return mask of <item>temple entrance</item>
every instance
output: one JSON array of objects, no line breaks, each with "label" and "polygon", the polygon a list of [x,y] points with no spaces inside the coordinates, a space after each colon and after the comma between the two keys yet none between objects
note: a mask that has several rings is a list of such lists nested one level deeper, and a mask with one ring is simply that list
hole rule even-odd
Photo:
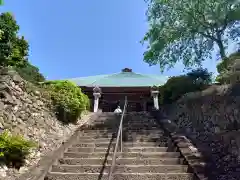
[{"label": "temple entrance", "polygon": [[135,101],[130,102],[132,101],[128,102],[128,111],[131,112],[137,112],[144,111],[144,110],[140,102],[135,102],[137,101],[133,102]]},{"label": "temple entrance", "polygon": [[[101,96],[99,99],[98,109],[103,112],[114,112],[114,111],[120,104],[120,106],[123,111],[125,98],[127,95],[128,105],[127,112],[132,112],[151,111],[153,106],[153,98],[151,94],[151,90],[150,87],[102,87],[101,90]],[[94,104],[93,89],[89,87],[82,87],[82,91],[87,94],[90,99],[92,100],[92,104]]]},{"label": "temple entrance", "polygon": [[168,78],[161,75],[150,75],[137,73],[133,72],[131,68],[124,68],[118,73],[104,75],[100,75],[87,77],[74,78],[69,80],[78,85],[81,89],[81,91],[87,95],[91,101],[91,104],[93,112],[97,112],[99,110],[105,112],[114,112],[114,111],[118,105],[118,100],[120,105],[121,109],[123,109],[125,97],[126,95],[128,98],[128,107],[127,111],[137,111],[135,112],[152,110],[152,106],[153,107],[159,110],[158,99],[159,92],[157,87],[161,86],[166,82]]},{"label": "temple entrance", "polygon": [[[123,111],[124,106],[124,102],[123,100],[119,101],[107,101],[103,99],[101,100],[100,101],[99,107],[102,111],[103,112],[114,112],[114,110],[118,107],[116,106],[120,106]],[[144,104],[140,102],[136,101],[128,101],[128,107],[127,111],[130,112],[140,112],[146,110],[147,110],[147,106],[144,110]]]}]

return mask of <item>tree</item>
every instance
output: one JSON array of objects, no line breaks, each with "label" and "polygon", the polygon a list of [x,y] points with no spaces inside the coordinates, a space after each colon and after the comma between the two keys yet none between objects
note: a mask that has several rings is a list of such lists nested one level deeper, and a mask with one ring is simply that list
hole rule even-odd
[{"label": "tree", "polygon": [[22,78],[28,81],[34,83],[32,84],[36,84],[36,83],[45,81],[45,77],[40,73],[38,68],[35,66],[34,66],[28,62],[24,65],[26,66],[21,67],[17,67],[15,68],[16,70]]},{"label": "tree", "polygon": [[177,100],[185,94],[191,92],[200,91],[206,88],[211,82],[211,78],[212,74],[207,71],[207,69],[198,68],[184,75],[176,76],[169,78],[167,82],[162,86],[160,88],[160,103],[163,104],[168,104],[172,103]]},{"label": "tree", "polygon": [[231,65],[233,65],[236,60],[236,59],[240,59],[240,50],[236,52],[231,54],[228,58],[223,59],[217,66],[217,70],[219,74],[221,74],[230,70]]},{"label": "tree", "polygon": [[23,78],[30,81],[34,83],[41,81],[45,80],[43,76],[40,72],[39,74],[39,69],[31,64],[28,60],[29,45],[27,41],[25,40],[24,36],[18,36],[19,26],[11,13],[3,13],[1,14],[0,15],[0,66],[10,66],[15,68]]},{"label": "tree", "polygon": [[228,82],[228,78],[225,77],[228,77],[230,72],[232,68],[238,59],[239,62],[240,58],[240,50],[236,51],[238,52],[233,53],[228,57],[222,60],[217,66],[217,70],[219,74],[216,78],[216,81],[220,83],[226,83],[227,80]]},{"label": "tree", "polygon": [[9,13],[2,13],[0,16],[0,27],[1,31],[0,48],[0,65],[7,66],[9,65],[12,60],[11,59],[12,54],[13,56],[14,45],[16,49],[16,47],[15,43],[17,40],[17,33],[19,29],[19,27],[16,22],[12,15]]},{"label": "tree", "polygon": [[192,72],[187,73],[187,76],[192,79],[193,83],[198,84],[203,84],[207,85],[211,83],[212,81],[212,73],[208,72],[209,71],[205,68],[206,69],[200,68],[198,68],[191,71]]},{"label": "tree", "polygon": [[144,56],[144,61],[151,65],[155,65],[159,63],[162,71],[166,68],[170,68],[174,66],[177,61],[182,61],[185,66],[188,67],[192,65],[201,65],[201,62],[207,58],[211,58],[211,54],[214,49],[214,44],[218,47],[220,55],[223,60],[226,56],[226,48],[228,44],[228,40],[231,40],[235,42],[239,42],[240,34],[240,2],[237,0],[178,0],[180,1],[172,0],[146,0],[148,4],[147,16],[150,28],[143,38],[142,43],[146,42],[149,44]]},{"label": "tree", "polygon": [[19,30],[19,26],[14,18],[11,13],[2,13],[0,16],[0,28],[1,32],[0,45],[0,65],[5,66],[12,66],[16,67],[20,66],[24,66],[27,61],[28,51],[29,47],[28,43],[24,38],[23,36],[19,37],[17,34]]}]

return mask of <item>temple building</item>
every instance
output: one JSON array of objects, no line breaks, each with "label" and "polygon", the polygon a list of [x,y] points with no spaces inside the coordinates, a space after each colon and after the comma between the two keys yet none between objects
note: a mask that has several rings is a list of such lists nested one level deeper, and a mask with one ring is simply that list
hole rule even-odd
[{"label": "temple building", "polygon": [[119,105],[123,108],[125,96],[127,96],[128,100],[128,111],[135,111],[137,112],[142,111],[146,111],[154,107],[157,109],[159,108],[158,101],[159,92],[157,87],[163,85],[167,81],[168,77],[160,75],[146,75],[133,72],[132,69],[124,68],[121,72],[112,74],[104,75],[98,75],[94,76],[84,77],[69,79],[70,81],[75,82],[90,99],[92,102],[92,109],[95,113],[99,110],[106,112],[113,112],[115,108]]}]

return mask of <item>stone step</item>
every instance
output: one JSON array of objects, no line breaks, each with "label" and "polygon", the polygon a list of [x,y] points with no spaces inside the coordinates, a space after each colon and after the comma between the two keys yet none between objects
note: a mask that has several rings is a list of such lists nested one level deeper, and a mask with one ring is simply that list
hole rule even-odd
[{"label": "stone step", "polygon": [[[143,128],[146,132],[146,130],[156,130],[156,131],[161,129],[159,127],[145,126],[129,125],[129,127],[123,127],[124,132],[125,131],[136,132],[142,132]],[[112,127],[104,128],[105,131],[109,131],[110,132],[108,133],[117,132],[118,128],[118,126],[114,127]],[[102,127],[92,127],[91,130],[95,131],[93,130],[103,129]],[[101,133],[103,132],[98,132]],[[89,129],[90,131],[90,128]]]},{"label": "stone step", "polygon": [[163,132],[159,131],[152,133],[150,131],[150,133],[146,131],[144,132],[143,128],[141,131],[142,132],[133,132],[123,131],[124,134],[125,132],[125,136],[159,136],[157,137],[161,136],[165,136]]},{"label": "stone step", "polygon": [[161,129],[158,127],[146,126],[148,127],[142,126],[130,125],[132,126],[127,127],[123,127],[123,131],[135,131],[133,132],[137,131],[135,132],[140,132],[144,129],[145,130],[157,130]]},{"label": "stone step", "polygon": [[[123,152],[166,152],[168,148],[166,147],[144,147],[140,146],[138,147],[123,147]],[[67,152],[107,152],[108,150],[108,148],[103,148],[87,147],[71,147],[67,149]],[[114,147],[112,147],[111,149],[110,147],[110,152],[113,152],[114,151]]]},{"label": "stone step", "polygon": [[77,141],[82,143],[87,142],[110,142],[112,138],[90,138],[82,137],[84,138],[80,137],[79,137]]},{"label": "stone step", "polygon": [[[163,180],[193,180],[193,174],[187,173],[117,173],[119,174],[115,173],[113,175],[113,179],[116,180]],[[65,173],[53,172],[49,172],[44,180],[100,180],[98,179],[104,180],[108,180],[108,174],[106,173],[101,174],[99,173]]]},{"label": "stone step", "polygon": [[91,133],[94,134],[108,134],[112,133],[112,131],[101,129],[103,130],[98,130],[84,129],[86,130],[81,130],[80,133],[87,134]]},{"label": "stone step", "polygon": [[[128,153],[130,152],[125,152],[121,153],[117,153],[116,157],[120,157],[124,158],[128,157],[145,158],[175,158],[180,157],[180,153],[178,152],[134,152]],[[112,157],[113,155],[113,153],[110,153],[106,154],[106,152],[101,153],[99,152],[94,153],[78,152],[65,152],[63,155],[64,158],[103,158],[107,156]]]},{"label": "stone step", "polygon": [[[133,158],[117,158],[116,165],[159,165],[163,164],[168,165],[175,165],[180,163],[180,159],[178,158],[143,158],[139,159]],[[89,164],[89,165],[93,164],[97,165],[101,165],[104,163],[107,165],[111,165],[112,161],[112,157],[108,157],[107,159],[103,158],[62,158],[58,160],[59,165],[60,164],[77,165],[84,165]]]},{"label": "stone step", "polygon": [[[137,139],[135,140],[142,139],[169,139],[168,137],[165,137],[161,134],[151,134],[147,135],[141,134],[133,134],[135,133],[131,134],[123,133],[123,137],[129,139]],[[102,137],[86,136],[79,136],[78,139],[78,141],[110,141],[112,138],[112,136],[110,137]],[[116,139],[116,135],[115,137],[113,139]]]},{"label": "stone step", "polygon": [[[182,173],[187,172],[188,168],[188,166],[184,165],[116,165],[114,169],[114,173],[166,173],[164,172],[171,173]],[[98,173],[102,172],[105,173],[109,173],[111,166],[111,165],[106,166],[100,165],[54,165],[52,168],[51,172],[60,172],[79,173]]]},{"label": "stone step", "polygon": [[[142,131],[137,132],[139,131],[123,131],[123,135],[127,137],[136,137],[134,136],[139,137],[160,137],[169,138],[167,137],[163,137],[165,136],[163,132],[159,131],[148,131],[140,130]],[[103,138],[107,138],[111,139],[112,137],[116,137],[117,135],[117,131],[113,134],[114,133],[104,134],[105,133],[101,134],[100,134],[92,132],[86,133],[80,133],[78,136],[79,139],[87,139],[91,138],[94,139]]]},{"label": "stone step", "polygon": [[[123,121],[123,125],[133,124],[140,125],[159,125],[159,123],[155,121],[149,120],[151,121],[147,120],[143,121],[139,120],[134,120],[132,121]],[[119,125],[120,123],[120,121],[118,120],[113,120],[110,122],[106,120],[97,120],[99,121],[95,121],[91,126],[102,125]]]},{"label": "stone step", "polygon": [[143,124],[158,125],[160,124],[156,121],[154,120],[128,120],[130,121],[125,120],[124,122],[123,120],[123,124],[140,124],[138,125]]},{"label": "stone step", "polygon": [[92,139],[90,138],[95,139],[100,139],[103,138],[110,139],[114,136],[111,134],[96,134],[92,133],[94,134],[90,133],[85,133],[87,134],[80,134],[78,137],[78,139]]},{"label": "stone step", "polygon": [[153,142],[159,141],[164,142],[162,141],[166,142],[168,140],[170,139],[168,137],[160,136],[155,136],[157,137],[152,136],[148,135],[150,136],[145,135],[147,136],[135,135],[129,136],[125,136],[125,134],[123,134],[123,140],[128,141],[126,140],[135,141],[153,141],[151,142],[155,141]]},{"label": "stone step", "polygon": [[[84,135],[85,133],[85,135],[89,134],[98,135],[106,134],[107,136],[107,134],[111,135],[112,133],[116,133],[118,129],[118,128],[115,130],[111,130],[113,131],[107,130],[88,130],[90,129],[86,130],[82,130],[81,129],[80,134]],[[145,129],[139,129],[142,131],[139,131],[143,133],[141,134],[150,134],[163,133],[164,131],[160,129],[155,130],[149,129],[151,130]]]},{"label": "stone step", "polygon": [[144,121],[146,122],[142,121],[134,121],[128,122],[130,121],[126,122],[123,122],[123,125],[133,125],[131,124],[142,126],[140,125],[153,126],[158,126],[160,125],[156,122],[148,122]]},{"label": "stone step", "polygon": [[157,134],[161,135],[165,132],[159,129],[155,130],[138,129],[138,132],[137,130],[128,132],[127,130],[126,133],[133,134],[146,135],[150,135],[150,134],[154,135]]},{"label": "stone step", "polygon": [[[79,137],[86,137],[84,136],[91,137],[100,137],[105,138],[110,137],[111,139],[112,135],[113,134],[117,135],[118,130],[117,129],[114,131],[109,131],[105,132],[93,131],[95,130],[82,131],[79,133]],[[124,133],[127,135],[134,135],[132,134],[141,135],[157,135],[155,136],[159,135],[159,136],[164,134],[164,132],[160,130],[151,130],[140,129],[132,131],[128,130],[130,131],[127,130],[123,130],[123,134]]]},{"label": "stone step", "polygon": [[100,137],[111,137],[113,133],[117,132],[117,130],[111,131],[103,131],[89,130],[83,130],[85,131],[81,131],[79,135],[80,136],[85,136]]},{"label": "stone step", "polygon": [[[156,138],[163,139],[169,139],[169,138],[164,136],[162,133],[156,134],[145,134],[131,133],[127,133],[123,132],[123,137],[129,139],[158,139]],[[112,139],[112,135],[106,136],[105,137],[99,136],[94,136],[96,135],[90,136],[92,135],[84,136],[80,135],[79,137],[78,135],[78,141],[84,140],[85,141],[90,141],[94,140],[95,141],[101,141],[105,140],[110,141]],[[114,139],[116,139],[116,135],[115,134]]]},{"label": "stone step", "polygon": [[[166,142],[142,142],[138,141],[140,142],[123,142],[123,146],[126,147],[142,146],[149,147],[164,147],[166,146]],[[91,142],[93,143],[77,143],[72,145],[72,147],[104,147],[106,148],[110,146],[111,148],[111,146],[115,146],[115,143],[114,142],[109,145],[109,142],[95,142],[97,143]]]},{"label": "stone step", "polygon": [[[136,137],[130,138],[132,137],[126,138],[128,137],[123,137],[123,143],[128,145],[129,144],[133,143],[137,144],[146,143],[153,143],[152,146],[158,144],[156,143],[164,144],[162,143],[166,144],[168,139],[160,138],[146,138]],[[116,138],[112,140],[107,138],[105,139],[80,139],[75,142],[75,143],[80,144],[85,144],[94,143],[97,147],[100,143],[100,146],[105,146],[106,148],[111,141],[112,146],[114,146],[116,142]]]},{"label": "stone step", "polygon": [[157,124],[155,125],[160,124],[155,120],[128,120],[130,121],[125,120],[124,122],[123,120],[123,124]]}]

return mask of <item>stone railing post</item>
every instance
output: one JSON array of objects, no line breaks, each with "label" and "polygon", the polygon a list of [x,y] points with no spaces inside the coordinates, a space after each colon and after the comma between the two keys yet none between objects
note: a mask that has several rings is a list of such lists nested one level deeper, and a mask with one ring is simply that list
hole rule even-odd
[{"label": "stone railing post", "polygon": [[158,99],[159,91],[155,89],[154,88],[151,92],[152,98],[153,96],[154,108],[157,110],[159,110],[159,104]]},{"label": "stone railing post", "polygon": [[99,100],[99,99],[101,96],[101,89],[99,87],[95,87],[93,90],[94,102],[94,112],[98,112]]}]

